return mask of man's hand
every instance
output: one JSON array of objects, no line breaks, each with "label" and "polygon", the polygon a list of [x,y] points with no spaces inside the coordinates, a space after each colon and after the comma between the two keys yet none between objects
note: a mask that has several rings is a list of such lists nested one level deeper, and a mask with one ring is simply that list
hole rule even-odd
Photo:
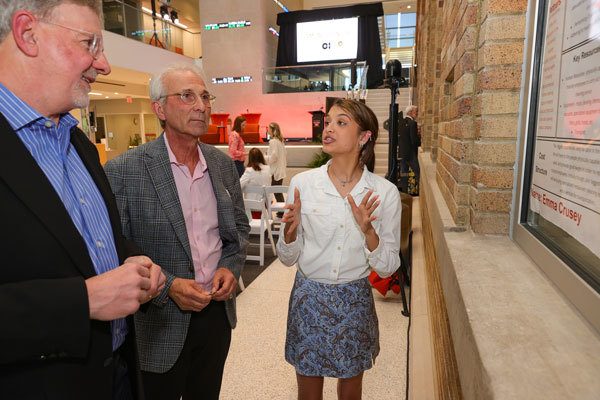
[{"label": "man's hand", "polygon": [[289,210],[282,216],[282,220],[285,224],[284,233],[284,237],[285,243],[290,243],[295,241],[297,234],[297,230],[301,220],[301,206],[300,193],[297,187],[294,190],[294,200],[293,204],[287,204],[283,207]]},{"label": "man's hand", "polygon": [[150,272],[150,278],[151,286],[144,301],[144,303],[157,296],[163,290],[166,280],[166,278],[160,267],[152,261],[149,257],[145,256],[133,256],[126,259],[124,263],[136,263],[144,266],[148,268]]},{"label": "man's hand", "polygon": [[211,293],[213,299],[219,301],[223,301],[231,298],[237,286],[237,282],[234,276],[230,270],[226,268],[220,267],[215,272],[213,280],[213,284]]},{"label": "man's hand", "polygon": [[210,294],[205,291],[198,283],[191,279],[175,278],[172,283],[169,289],[169,295],[182,311],[200,311],[208,305],[211,300]]},{"label": "man's hand", "polygon": [[151,287],[151,271],[147,266],[136,263],[128,262],[108,272],[90,278],[85,281],[88,294],[88,299],[91,319],[108,321],[127,316],[136,312],[141,304],[148,300],[148,292]]}]

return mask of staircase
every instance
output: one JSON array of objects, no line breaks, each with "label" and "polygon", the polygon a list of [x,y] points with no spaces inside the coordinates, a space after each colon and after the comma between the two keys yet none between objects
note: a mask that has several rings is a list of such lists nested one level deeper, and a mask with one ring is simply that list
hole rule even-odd
[{"label": "staircase", "polygon": [[[379,124],[379,131],[378,138],[375,145],[375,155],[376,159],[374,173],[383,177],[387,172],[388,165],[389,141],[389,134],[383,127],[383,122],[389,118],[389,111],[391,96],[391,91],[388,89],[369,89],[368,92],[366,103],[374,112],[377,117]],[[409,88],[400,88],[396,97],[396,101],[399,111],[403,111],[409,104],[410,99],[409,92]]]}]

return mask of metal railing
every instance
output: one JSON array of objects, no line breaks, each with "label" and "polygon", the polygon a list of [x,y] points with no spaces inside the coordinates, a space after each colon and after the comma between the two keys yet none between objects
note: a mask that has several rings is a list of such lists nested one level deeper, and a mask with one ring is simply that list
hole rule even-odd
[{"label": "metal railing", "polygon": [[128,0],[116,0],[108,1],[103,1],[104,25],[104,29],[111,32],[148,44],[165,49],[172,52],[195,58],[201,56],[200,33],[194,33],[169,21],[164,20],[159,16],[154,17],[133,5],[128,4]]}]

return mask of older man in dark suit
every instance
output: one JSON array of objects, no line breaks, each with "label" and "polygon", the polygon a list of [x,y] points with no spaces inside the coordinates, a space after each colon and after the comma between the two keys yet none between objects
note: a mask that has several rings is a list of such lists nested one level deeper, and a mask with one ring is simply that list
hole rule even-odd
[{"label": "older man in dark suit", "polygon": [[416,121],[418,110],[416,106],[410,105],[405,110],[406,117],[404,122],[406,127],[400,131],[399,140],[399,156],[401,157],[400,166],[400,172],[401,176],[400,181],[400,190],[408,194],[408,181],[409,167],[412,169],[415,175],[416,187],[418,186],[420,175],[420,169],[418,161],[418,148],[420,145],[420,138]]},{"label": "older man in dark suit", "polygon": [[208,92],[201,71],[192,65],[175,65],[153,77],[149,88],[153,109],[164,128],[164,133],[156,140],[129,151],[106,164],[106,171],[116,196],[125,236],[137,243],[144,252],[161,264],[167,277],[165,288],[145,312],[137,313],[135,317],[145,389],[148,399],[218,399],[224,365],[230,344],[231,330],[236,325],[235,290],[244,262],[249,229],[238,176],[234,163],[228,156],[212,146],[201,143],[201,135],[207,132],[213,96]]},{"label": "older man in dark suit", "polygon": [[117,208],[94,146],[77,127],[77,120],[69,114],[69,110],[88,106],[90,85],[99,73],[105,75],[111,72],[102,47],[101,2],[86,1],[0,0],[0,253],[2,269],[0,276],[0,302],[2,321],[0,332],[0,399],[142,399],[141,382],[136,356],[135,335],[131,314],[156,294],[161,282],[160,268],[145,257],[132,257],[140,252],[123,238]]}]

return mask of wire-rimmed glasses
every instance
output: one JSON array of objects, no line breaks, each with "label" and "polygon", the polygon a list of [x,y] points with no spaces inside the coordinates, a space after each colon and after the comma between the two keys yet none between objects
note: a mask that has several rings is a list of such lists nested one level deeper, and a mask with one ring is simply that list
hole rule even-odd
[{"label": "wire-rimmed glasses", "polygon": [[94,33],[70,27],[64,25],[49,21],[45,20],[39,20],[41,22],[66,29],[88,36],[89,38],[87,42],[87,49],[91,56],[96,60],[99,58],[103,51],[102,40],[101,35]]},{"label": "wire-rimmed glasses", "polygon": [[216,98],[215,96],[207,92],[205,92],[199,95],[194,92],[190,90],[184,90],[186,91],[176,93],[168,94],[160,97],[163,98],[174,96],[178,96],[183,103],[187,105],[191,105],[196,104],[199,98],[205,106],[211,107],[214,102]]}]

